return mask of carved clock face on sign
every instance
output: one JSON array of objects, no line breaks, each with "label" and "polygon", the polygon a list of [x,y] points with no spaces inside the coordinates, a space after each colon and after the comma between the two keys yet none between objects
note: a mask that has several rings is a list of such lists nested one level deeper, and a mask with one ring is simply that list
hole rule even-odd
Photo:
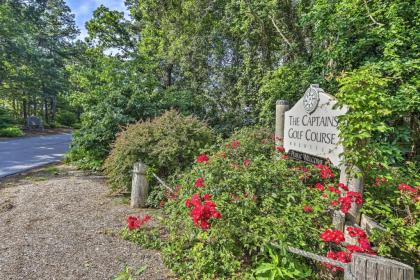
[{"label": "carved clock face on sign", "polygon": [[319,99],[319,90],[317,86],[313,85],[311,85],[307,90],[304,95],[303,100],[303,104],[305,111],[309,114],[313,113],[316,109],[318,105]]}]

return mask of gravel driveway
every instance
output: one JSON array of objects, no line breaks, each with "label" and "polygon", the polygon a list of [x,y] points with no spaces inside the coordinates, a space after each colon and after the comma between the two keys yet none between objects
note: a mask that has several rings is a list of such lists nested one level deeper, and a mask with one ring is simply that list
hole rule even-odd
[{"label": "gravel driveway", "polygon": [[144,250],[137,246],[126,241],[121,240],[115,233],[125,225],[127,215],[131,214],[142,215],[142,210],[134,211],[125,205],[107,197],[107,189],[103,178],[85,175],[66,166],[61,166],[57,174],[37,175],[12,182],[0,181],[0,279],[58,279],[111,279],[127,265],[135,270],[146,265],[146,269],[137,279],[169,279],[170,272],[163,266],[159,253],[151,250]]}]

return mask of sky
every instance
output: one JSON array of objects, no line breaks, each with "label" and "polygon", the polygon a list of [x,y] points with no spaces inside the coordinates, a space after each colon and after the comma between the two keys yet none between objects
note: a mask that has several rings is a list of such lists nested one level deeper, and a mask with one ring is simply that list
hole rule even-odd
[{"label": "sky", "polygon": [[112,10],[124,11],[126,16],[128,12],[125,10],[124,0],[65,0],[67,4],[71,9],[73,14],[75,14],[75,20],[80,32],[79,38],[82,39],[86,37],[87,33],[85,26],[85,22],[91,19],[93,14],[93,11],[102,4]]}]

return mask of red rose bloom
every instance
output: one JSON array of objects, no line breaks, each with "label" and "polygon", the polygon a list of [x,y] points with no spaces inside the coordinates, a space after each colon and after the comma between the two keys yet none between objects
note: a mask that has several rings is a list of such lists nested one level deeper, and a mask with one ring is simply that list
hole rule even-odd
[{"label": "red rose bloom", "polygon": [[316,165],[315,164],[315,168],[319,169],[320,174],[322,179],[333,178],[334,176],[333,172],[331,170],[328,166],[320,164]]},{"label": "red rose bloom", "polygon": [[308,213],[313,212],[313,208],[311,206],[305,205],[303,209],[305,213]]},{"label": "red rose bloom", "polygon": [[195,182],[195,187],[199,188],[204,186],[204,178],[197,178]]},{"label": "red rose bloom", "polygon": [[401,183],[399,186],[399,190],[402,191],[406,191],[410,192],[414,194],[417,194],[418,190],[416,188],[412,188],[412,187],[406,184]]},{"label": "red rose bloom", "polygon": [[247,159],[243,161],[244,166],[247,167],[250,165],[251,162],[252,161]]},{"label": "red rose bloom", "polygon": [[344,184],[342,183],[338,183],[337,187],[338,185],[338,189],[339,188],[343,189],[345,191],[349,191],[348,187]]},{"label": "red rose bloom", "polygon": [[192,203],[194,207],[191,211],[190,215],[195,225],[199,227],[204,230],[208,230],[211,226],[209,222],[210,218],[221,219],[221,213],[216,210],[216,204],[210,200],[211,196],[209,194],[205,194],[203,198],[205,199],[204,204],[203,202],[198,194],[194,194],[191,199],[191,203]]},{"label": "red rose bloom", "polygon": [[285,148],[282,146],[276,146],[275,148],[277,152],[282,153],[284,153],[285,152]]},{"label": "red rose bloom", "polygon": [[151,220],[151,216],[149,215],[145,215],[142,220],[137,217],[133,216],[129,216],[127,220],[128,226],[129,231],[140,228],[141,226],[150,220]]},{"label": "red rose bloom", "polygon": [[207,163],[209,161],[209,157],[205,154],[200,154],[196,159],[198,163]]},{"label": "red rose bloom", "polygon": [[321,239],[323,239],[324,242],[333,242],[337,244],[338,244],[345,241],[344,234],[339,230],[331,229],[327,229],[320,235]]},{"label": "red rose bloom", "polygon": [[315,186],[315,188],[321,191],[324,191],[324,185],[323,185],[320,183],[316,183]]}]

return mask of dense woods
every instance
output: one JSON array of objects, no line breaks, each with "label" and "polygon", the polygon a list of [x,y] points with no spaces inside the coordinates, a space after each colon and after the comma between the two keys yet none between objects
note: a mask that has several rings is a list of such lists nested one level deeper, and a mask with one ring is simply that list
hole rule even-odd
[{"label": "dense woods", "polygon": [[65,97],[69,92],[69,83],[67,66],[75,54],[75,39],[78,32],[75,26],[74,16],[63,0],[49,1],[3,1],[0,5],[0,91],[1,105],[5,105],[12,109],[14,117],[23,124],[30,115],[42,117],[46,124],[54,124],[58,109],[66,104]]},{"label": "dense woods", "polygon": [[[194,1],[170,2],[125,0],[129,15],[100,6],[86,25],[89,36],[83,41],[76,41],[77,31],[72,13],[64,1],[31,1],[7,0],[0,5],[0,93],[3,106],[7,106],[22,123],[30,115],[42,116],[46,124],[54,124],[58,110],[65,111],[63,119],[81,117],[82,128],[76,136],[73,146],[73,160],[88,154],[88,162],[101,163],[109,151],[109,146],[122,126],[158,115],[170,108],[198,116],[227,137],[234,128],[255,123],[269,125],[273,124],[273,110],[276,99],[284,99],[294,103],[309,83],[317,83],[329,93],[337,96],[359,114],[348,114],[342,129],[343,135],[354,134],[354,128],[359,131],[358,136],[345,143],[349,151],[366,142],[375,158],[393,163],[418,155],[419,130],[418,57],[418,1]],[[355,153],[352,160],[356,162],[366,161],[365,155]],[[354,127],[354,122],[362,122],[364,133]]]}]

